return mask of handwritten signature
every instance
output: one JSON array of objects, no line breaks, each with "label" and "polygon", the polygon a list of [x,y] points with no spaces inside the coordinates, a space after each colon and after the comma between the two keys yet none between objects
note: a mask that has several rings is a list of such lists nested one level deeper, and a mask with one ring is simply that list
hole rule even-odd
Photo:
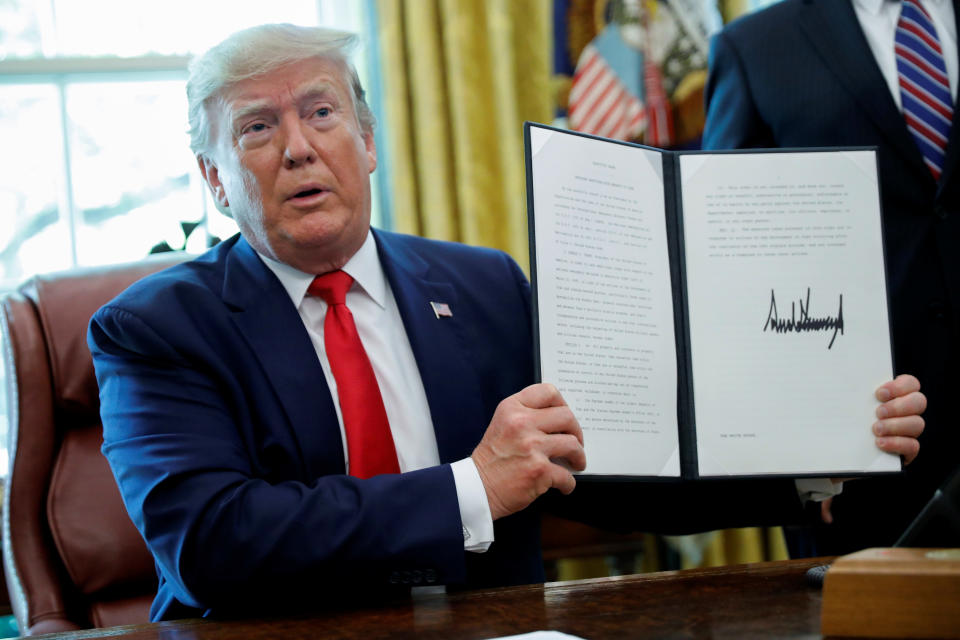
[{"label": "handwritten signature", "polygon": [[[838,333],[844,334],[843,305],[843,295],[839,294],[839,307],[836,317],[827,316],[818,318],[810,316],[810,290],[808,286],[805,298],[791,303],[791,317],[781,319],[778,314],[774,290],[772,288],[768,317],[762,331],[773,331],[777,333],[827,331],[834,330],[827,348],[831,349]],[[796,304],[799,303],[800,314],[798,320],[796,316]]]}]

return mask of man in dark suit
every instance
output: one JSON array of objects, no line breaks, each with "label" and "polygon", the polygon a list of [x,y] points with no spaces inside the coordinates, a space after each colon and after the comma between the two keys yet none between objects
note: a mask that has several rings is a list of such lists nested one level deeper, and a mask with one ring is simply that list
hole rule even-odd
[{"label": "man in dark suit", "polygon": [[[957,387],[960,293],[960,181],[956,180],[960,155],[960,126],[950,129],[943,161],[935,171],[927,165],[903,115],[894,40],[901,11],[900,3],[881,0],[786,0],[728,25],[713,41],[706,94],[707,120],[703,141],[706,150],[757,147],[818,147],[876,145],[878,151],[896,369],[916,373],[930,402],[925,417],[928,425],[921,438],[923,455],[900,476],[850,482],[831,504],[818,528],[816,553],[828,555],[866,547],[891,545],[960,460],[960,429],[948,393]],[[943,49],[951,96],[956,96],[957,14],[950,0],[922,0],[920,10],[931,19]]]},{"label": "man in dark suit", "polygon": [[[188,85],[193,142],[201,170],[219,206],[233,215],[242,231],[201,258],[143,281],[97,312],[89,333],[101,394],[105,453],[118,479],[126,506],[156,557],[161,583],[151,616],[156,619],[215,613],[296,608],[340,594],[388,590],[394,585],[527,583],[541,574],[533,512],[510,517],[552,486],[569,493],[575,482],[569,470],[585,465],[579,426],[555,389],[545,384],[524,389],[531,380],[528,284],[519,268],[503,253],[370,231],[370,174],[376,165],[372,117],[343,50],[352,39],[336,32],[273,24],[239,33],[196,62]],[[315,274],[348,274],[346,337],[360,335],[364,373],[342,376],[326,338],[341,330],[325,322],[326,311],[340,304],[313,287]],[[393,462],[370,461],[367,427],[378,410],[390,421],[381,441]],[[467,551],[481,551],[495,541],[495,551],[475,560]],[[362,388],[366,373],[374,378],[372,388]]]},{"label": "man in dark suit", "polygon": [[[376,164],[372,119],[344,50],[350,39],[325,30],[271,24],[236,34],[194,63],[188,85],[193,149],[216,202],[236,219],[242,232],[200,257],[137,283],[94,315],[88,334],[101,393],[105,453],[117,478],[127,508],[156,559],[160,583],[151,618],[262,613],[292,610],[434,584],[475,587],[543,581],[537,511],[526,507],[552,487],[568,494],[585,462],[579,426],[554,387],[533,384],[529,285],[515,262],[500,252],[370,230],[370,175]],[[580,498],[601,515],[676,532],[735,522],[749,510],[757,521],[779,520],[800,507],[796,492],[782,482],[664,488],[642,500],[605,490]],[[914,455],[923,399],[915,379],[906,377],[883,386],[895,433],[880,448]],[[739,508],[729,497],[747,491],[766,507]],[[668,513],[670,525],[656,525]]]}]

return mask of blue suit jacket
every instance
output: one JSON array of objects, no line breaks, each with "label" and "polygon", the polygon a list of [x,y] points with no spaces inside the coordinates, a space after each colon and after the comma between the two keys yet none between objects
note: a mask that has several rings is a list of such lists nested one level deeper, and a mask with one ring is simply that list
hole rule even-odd
[{"label": "blue suit jacket", "polygon": [[[900,477],[849,482],[833,505],[835,524],[822,530],[820,554],[837,554],[868,546],[890,546],[960,460],[960,417],[951,405],[960,378],[956,364],[960,350],[960,164],[960,126],[955,122],[950,135],[943,174],[938,184],[926,167],[867,44],[850,0],[786,0],[728,25],[712,42],[704,146],[708,149],[872,145],[878,146],[884,230],[896,369],[919,377],[929,401],[920,455]],[[960,29],[960,10],[954,6]]]},{"label": "blue suit jacket", "polygon": [[[465,554],[451,462],[471,455],[499,401],[532,382],[529,287],[520,269],[505,253],[375,231],[381,263],[392,288],[426,389],[442,466],[362,481],[346,476],[339,429],[332,400],[314,350],[290,297],[244,239],[235,236],[201,257],[142,280],[99,311],[92,320],[89,335],[101,396],[105,453],[116,476],[128,510],[156,558],[161,585],[152,612],[153,619],[245,611],[254,602],[258,611],[290,607],[363,588],[365,595],[393,585],[438,583],[478,586],[536,582],[543,579],[536,514],[527,512],[496,522],[496,542],[487,554]],[[430,301],[449,303],[454,317],[435,317]]]}]

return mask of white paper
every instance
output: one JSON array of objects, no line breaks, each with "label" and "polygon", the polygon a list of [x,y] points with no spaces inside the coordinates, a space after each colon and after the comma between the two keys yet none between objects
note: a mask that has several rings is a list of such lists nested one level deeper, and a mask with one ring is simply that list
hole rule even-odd
[{"label": "white paper", "polygon": [[576,636],[557,631],[547,630],[537,631],[516,635],[498,637],[491,640],[585,640]]},{"label": "white paper", "polygon": [[676,403],[677,375],[673,312],[665,221],[661,154],[654,151],[530,127],[539,331],[542,380],[557,385],[584,430],[588,474],[680,476]]},{"label": "white paper", "polygon": [[699,470],[701,475],[790,474],[899,470],[899,459],[876,449],[870,427],[875,419],[875,388],[893,376],[875,158],[871,151],[829,152],[692,155],[680,156],[687,289]]}]

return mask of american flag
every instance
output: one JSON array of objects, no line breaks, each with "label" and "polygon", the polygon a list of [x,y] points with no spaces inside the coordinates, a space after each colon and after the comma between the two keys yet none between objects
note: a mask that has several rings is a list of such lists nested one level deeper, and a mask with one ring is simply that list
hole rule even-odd
[{"label": "american flag", "polygon": [[439,302],[429,302],[437,318],[444,317],[453,317],[452,311],[447,303]]},{"label": "american flag", "polygon": [[623,41],[617,24],[611,23],[582,52],[573,78],[568,107],[569,126],[574,130],[610,138],[625,140],[635,139],[644,131],[646,119],[640,82],[643,77],[643,55]]}]

